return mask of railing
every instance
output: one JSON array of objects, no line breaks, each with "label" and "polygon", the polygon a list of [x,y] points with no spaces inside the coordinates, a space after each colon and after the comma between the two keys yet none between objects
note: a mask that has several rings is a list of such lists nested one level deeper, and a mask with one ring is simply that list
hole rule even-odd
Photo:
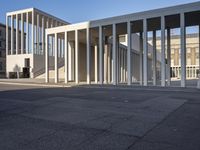
[{"label": "railing", "polygon": [[[34,78],[39,76],[45,73],[45,68],[46,67],[42,68],[34,72]],[[60,68],[64,66],[64,60],[62,60],[62,61],[58,63],[58,68]],[[49,70],[53,70],[56,68],[53,66],[49,66]]]}]

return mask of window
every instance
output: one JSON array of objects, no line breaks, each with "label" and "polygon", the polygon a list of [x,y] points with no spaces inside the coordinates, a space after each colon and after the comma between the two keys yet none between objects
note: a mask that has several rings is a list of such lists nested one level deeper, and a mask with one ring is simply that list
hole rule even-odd
[{"label": "window", "polygon": [[187,53],[191,53],[191,48],[187,48]]},{"label": "window", "polygon": [[30,67],[30,59],[29,58],[25,58],[25,67]]},{"label": "window", "polygon": [[2,46],[2,41],[0,41],[0,49]]},{"label": "window", "polygon": [[171,59],[171,66],[174,66],[174,59]]},{"label": "window", "polygon": [[199,53],[196,53],[195,55],[196,61],[196,65],[199,65]]},{"label": "window", "polygon": [[0,64],[0,71],[3,70],[3,65],[1,61]]},{"label": "window", "polygon": [[187,65],[191,65],[191,58],[189,56],[187,59]]},{"label": "window", "polygon": [[126,37],[124,36],[119,36],[119,42],[122,43],[126,41]]},{"label": "window", "polygon": [[199,48],[195,48],[195,52],[198,53],[199,53]]},{"label": "window", "polygon": [[2,51],[0,51],[0,57],[2,57]]},{"label": "window", "polygon": [[2,35],[2,31],[0,29],[0,38]]},{"label": "window", "polygon": [[171,49],[171,54],[174,54],[174,49]]}]

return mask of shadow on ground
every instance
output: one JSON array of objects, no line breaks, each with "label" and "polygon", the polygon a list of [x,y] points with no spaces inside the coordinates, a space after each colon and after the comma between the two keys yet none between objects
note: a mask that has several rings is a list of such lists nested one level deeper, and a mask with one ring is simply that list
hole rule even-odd
[{"label": "shadow on ground", "polygon": [[53,150],[57,149],[62,150],[125,150],[129,149],[132,150],[194,150],[200,150],[200,92],[197,90],[180,89],[162,90],[155,88],[118,88],[106,87],[102,88],[90,87],[62,88],[43,88],[23,86],[0,85],[0,149],[7,150]]}]

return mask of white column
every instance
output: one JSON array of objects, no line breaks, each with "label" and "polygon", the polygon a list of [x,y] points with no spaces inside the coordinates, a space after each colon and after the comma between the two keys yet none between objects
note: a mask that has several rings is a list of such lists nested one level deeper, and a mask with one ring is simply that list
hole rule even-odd
[{"label": "white column", "polygon": [[47,18],[46,23],[46,28],[49,28],[49,18]]},{"label": "white column", "polygon": [[87,47],[87,84],[90,84],[91,80],[90,82],[90,32],[89,28],[86,29],[86,33]]},{"label": "white column", "polygon": [[143,30],[144,34],[143,41],[143,47],[144,51],[143,60],[143,72],[144,86],[147,86],[148,84],[148,71],[147,66],[148,68],[147,64],[148,66],[148,51],[147,36],[147,21],[145,18],[143,21]]},{"label": "white column", "polygon": [[55,35],[55,83],[58,83],[58,43],[57,32]]},{"label": "white column", "polygon": [[35,22],[34,15],[34,11],[32,11],[32,43],[31,41],[32,45],[32,53],[34,54],[35,53],[34,50],[34,45],[35,39],[34,41],[35,36],[34,35],[35,31],[34,26]]},{"label": "white column", "polygon": [[122,49],[122,59],[123,63],[122,61],[123,67],[122,65],[123,71],[122,78],[123,76],[122,80],[124,84],[126,81],[125,80],[126,76],[125,78],[126,74],[126,64],[125,59],[126,61],[128,60],[124,57],[126,57],[125,51],[126,50]]},{"label": "white column", "polygon": [[11,55],[13,55],[14,47],[14,22],[13,15],[11,15]]},{"label": "white column", "polygon": [[181,87],[185,87],[186,85],[185,81],[186,83],[186,40],[185,33],[186,35],[185,30],[185,17],[184,13],[181,13],[180,16],[180,20],[181,36]]},{"label": "white column", "polygon": [[155,87],[156,83],[156,70],[157,66],[156,68],[157,61],[156,50],[156,30],[154,30],[153,33],[153,84]]},{"label": "white column", "polygon": [[16,16],[16,54],[18,54],[19,46],[19,38],[18,40],[19,36],[19,18],[17,13]]},{"label": "white column", "polygon": [[123,65],[123,51],[120,47],[119,50],[119,81],[122,82],[123,82],[123,68],[124,70]]},{"label": "white column", "polygon": [[65,60],[65,82],[67,85],[68,81],[68,34],[66,30],[65,35],[65,54],[64,52],[65,56],[64,58]]},{"label": "white column", "polygon": [[128,69],[127,71],[127,61],[128,63],[127,58],[127,52],[124,48],[123,50],[123,54],[124,58],[123,57],[124,63],[123,61],[124,67],[124,72],[123,76],[124,78],[123,79],[125,83],[126,81],[128,85],[127,79],[128,75],[127,77],[128,74],[127,73]]},{"label": "white column", "polygon": [[113,80],[113,85],[116,85],[117,83],[117,53],[116,55],[117,51],[116,42],[117,42],[116,37],[117,36],[116,33],[116,24],[113,24],[112,26],[113,40],[113,51],[112,55],[113,61],[113,66],[112,71],[113,73],[112,74],[113,78],[112,76]]},{"label": "white column", "polygon": [[95,59],[94,57],[95,61],[95,82],[97,85],[98,81],[98,47],[96,44],[94,47]]},{"label": "white column", "polygon": [[108,51],[108,60],[107,58],[108,66],[108,70],[107,68],[108,74],[108,83],[112,82],[111,81],[111,73],[110,75],[111,71],[110,72],[111,68],[110,66],[111,58],[111,51],[109,41],[108,43],[108,47],[107,45]]},{"label": "white column", "polygon": [[25,53],[24,52],[24,17],[22,12],[21,17],[21,54]]},{"label": "white column", "polygon": [[44,43],[45,39],[45,27],[44,23],[45,25],[44,20],[44,15],[42,18],[42,55],[44,55],[45,50],[44,52],[45,46],[45,41]]},{"label": "white column", "polygon": [[8,55],[8,51],[9,47],[8,48],[9,38],[9,29],[8,31],[9,25],[9,18],[8,20],[9,16],[6,15],[6,57]]},{"label": "white column", "polygon": [[48,48],[49,41],[48,34],[46,34],[45,43],[46,43],[45,48],[45,69],[46,75],[45,82],[48,83],[49,81],[49,46]]},{"label": "white column", "polygon": [[103,39],[102,26],[99,26],[99,83],[102,84],[103,84]]},{"label": "white column", "polygon": [[[118,84],[120,75],[119,76],[120,72],[120,62],[119,64],[120,61],[119,54],[120,56],[119,51],[119,39],[118,41],[119,38],[117,34],[116,35],[116,59],[115,60],[116,64],[115,62],[116,66],[116,84]],[[114,67],[114,62],[113,65]]]},{"label": "white column", "polygon": [[200,24],[199,27],[199,68],[198,66],[199,72],[199,80],[200,78]]},{"label": "white column", "polygon": [[[52,18],[51,23],[51,28],[55,27],[54,26],[54,20]],[[52,56],[54,56],[54,50],[53,46],[52,46],[51,53]],[[53,45],[54,41],[52,37],[52,45]]]},{"label": "white column", "polygon": [[26,52],[28,55],[29,51],[29,14],[27,11],[26,16]]},{"label": "white column", "polygon": [[144,33],[140,32],[140,48],[139,57],[140,61],[139,59],[140,63],[140,85],[143,85],[143,34]]},{"label": "white column", "polygon": [[39,54],[39,33],[40,35],[39,30],[39,24],[40,26],[39,21],[40,17],[38,13],[37,15],[37,21],[36,34],[36,44],[37,42],[36,50],[36,54]]},{"label": "white column", "polygon": [[109,73],[107,71],[108,67],[107,69],[108,62],[107,64],[108,58],[107,60],[108,56],[108,46],[106,45],[104,45],[104,60],[103,58],[104,62],[103,60],[104,64],[104,72],[103,70],[104,74],[104,83],[107,84],[107,74]]},{"label": "white column", "polygon": [[166,75],[165,68],[166,70],[165,54],[165,18],[163,15],[161,18],[161,86],[165,87],[164,86],[166,85],[165,81]]},{"label": "white column", "polygon": [[131,63],[131,40],[132,42],[131,37],[131,24],[129,21],[127,24],[128,39],[128,43],[127,56],[127,68],[128,78],[127,76],[128,80],[128,85],[131,85],[131,79],[132,73],[131,66],[132,68]]},{"label": "white column", "polygon": [[170,29],[171,28],[167,29],[167,82],[169,87],[171,83],[171,68],[170,70],[171,66],[171,40],[170,42],[171,38],[170,36],[171,34]]},{"label": "white column", "polygon": [[[74,46],[72,49],[72,45],[75,45],[71,43],[73,42],[68,41],[68,63],[69,61],[68,66],[68,80],[70,81],[74,80]],[[73,75],[72,73],[73,71]]]},{"label": "white column", "polygon": [[75,81],[77,85],[79,82],[79,47],[78,34],[78,30],[75,30]]}]

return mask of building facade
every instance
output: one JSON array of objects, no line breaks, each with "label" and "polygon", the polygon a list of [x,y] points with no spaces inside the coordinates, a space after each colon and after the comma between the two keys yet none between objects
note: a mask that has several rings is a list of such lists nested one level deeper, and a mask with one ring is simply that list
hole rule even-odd
[{"label": "building facade", "polygon": [[6,22],[7,26],[6,31],[6,46],[7,44],[6,51],[6,74],[8,78],[34,78],[45,72],[44,56],[45,40],[45,29],[65,25],[69,24],[68,23],[58,18],[39,10],[34,8],[29,8],[31,9],[27,9],[11,12],[6,13]]},{"label": "building facade", "polygon": [[[186,37],[186,79],[197,79],[199,74],[199,34],[197,33],[193,33],[191,34],[187,34]],[[171,60],[170,65],[171,63],[171,78],[174,80],[181,79],[181,54],[180,39],[180,35],[172,35],[171,38]],[[160,37],[158,37],[157,40],[157,48],[159,52],[161,49]],[[150,41],[151,43],[153,42],[151,41]]]},{"label": "building facade", "polygon": [[[200,2],[193,3],[170,7],[103,19],[73,24],[70,24],[62,20],[34,8],[7,13],[6,18],[6,39],[7,77],[20,77],[45,78],[46,83],[53,81],[56,83],[63,82],[67,83],[72,82],[78,84],[82,82],[89,84],[93,83],[98,84],[114,84],[112,85],[123,84],[132,85],[136,84],[144,86],[152,85],[157,86],[172,86],[177,80],[179,86],[184,87],[188,86],[188,82],[194,78],[194,84],[197,83],[200,61],[199,43],[200,19]],[[195,34],[188,33],[187,28],[198,28]],[[177,37],[172,33],[174,29],[178,29]]]},{"label": "building facade", "polygon": [[6,25],[0,23],[0,78],[5,78],[6,72]]},{"label": "building facade", "polygon": [[[58,45],[59,39],[63,39],[65,48],[64,57],[64,73],[65,83],[72,81],[78,84],[84,79],[89,85],[92,82],[99,84],[107,83],[108,79],[113,85],[119,84],[121,73],[119,70],[121,69],[121,62],[125,62],[125,67],[126,73],[124,73],[125,83],[131,85],[135,83],[135,80],[133,80],[134,72],[139,72],[139,84],[145,86],[150,85],[171,86],[172,81],[171,74],[171,58],[176,56],[171,56],[173,53],[171,42],[172,37],[171,32],[174,28],[179,28],[180,34],[180,56],[179,54],[180,60],[180,87],[186,87],[187,71],[186,34],[187,36],[186,27],[200,26],[200,2],[196,2],[188,4],[165,8],[148,11],[126,15],[81,23],[68,25],[56,28],[51,28],[46,30],[46,51],[45,55],[46,73],[46,82],[49,82],[49,58],[51,50],[48,45],[51,45],[51,38],[55,38],[55,43],[54,47],[55,51],[54,55],[55,59],[54,63],[54,79],[55,83],[59,83],[59,57],[60,49]],[[138,50],[139,59],[134,59],[133,54],[134,50],[132,44],[134,44],[133,35],[137,35],[140,40],[138,41],[139,51]],[[123,52],[121,51],[119,41],[121,35],[127,35],[127,45]],[[148,46],[149,45],[148,38],[148,33],[152,32],[152,45],[153,49],[150,53]],[[160,36],[160,53],[158,54],[157,47],[157,37]],[[149,57],[152,58],[152,63],[148,61]],[[158,68],[160,73],[160,77],[157,76]],[[158,62],[158,57],[157,55],[160,55],[160,62]],[[198,43],[198,56],[199,54],[199,40]],[[141,62],[135,66],[136,62],[134,61]],[[149,79],[149,71],[152,77]],[[159,30],[160,35],[157,34]]]}]

